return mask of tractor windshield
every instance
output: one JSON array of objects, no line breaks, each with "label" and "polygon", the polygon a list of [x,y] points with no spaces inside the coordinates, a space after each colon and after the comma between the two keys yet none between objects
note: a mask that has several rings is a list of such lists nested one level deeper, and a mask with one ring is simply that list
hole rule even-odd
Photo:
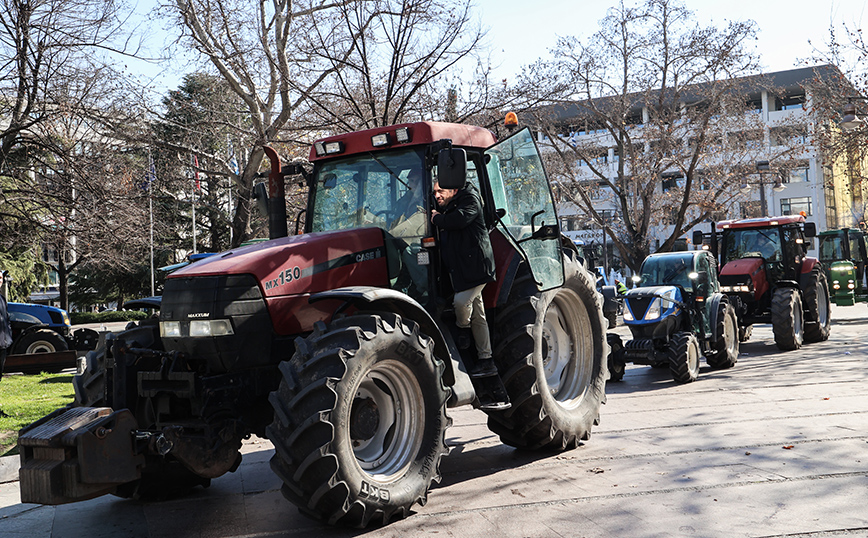
[{"label": "tractor windshield", "polygon": [[819,239],[819,258],[823,261],[837,261],[845,259],[844,249],[845,247],[844,242],[845,242],[843,233],[835,233],[837,234],[821,235]]},{"label": "tractor windshield", "polygon": [[730,261],[750,257],[760,257],[769,262],[776,262],[781,261],[781,251],[780,236],[777,228],[751,228],[749,229],[732,229],[727,234],[723,250],[723,260],[724,264]]},{"label": "tractor windshield", "polygon": [[640,287],[659,286],[679,286],[688,292],[693,292],[693,281],[688,277],[694,270],[693,254],[689,253],[679,254],[653,255],[646,258],[641,268],[641,279],[639,283]]},{"label": "tractor windshield", "polygon": [[388,231],[391,235],[408,240],[417,240],[425,234],[427,224],[426,213],[426,194],[430,189],[431,175],[424,169],[424,150],[412,148],[394,152],[370,153],[325,162],[317,168],[314,186],[311,231],[315,232],[339,230],[370,226],[376,226]]}]

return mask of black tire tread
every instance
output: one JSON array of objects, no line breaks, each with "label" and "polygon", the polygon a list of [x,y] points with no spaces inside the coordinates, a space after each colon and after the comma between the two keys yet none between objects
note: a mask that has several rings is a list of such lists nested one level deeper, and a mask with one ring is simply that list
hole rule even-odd
[{"label": "black tire tread", "polygon": [[[808,343],[827,341],[830,335],[831,323],[831,312],[830,301],[826,276],[819,266],[815,265],[803,290],[805,316],[804,341]],[[819,321],[819,301],[826,301],[826,320],[822,325]],[[825,290],[825,295],[819,290]]]},{"label": "black tire tread", "polygon": [[689,361],[684,359],[688,356],[689,348],[695,345],[695,336],[689,333],[684,332],[677,333],[671,338],[667,352],[669,359],[669,365],[674,381],[681,383],[689,383],[694,381],[698,378],[699,364],[699,357],[697,356],[696,368],[691,369]]},{"label": "black tire tread", "polygon": [[[775,343],[780,350],[787,351],[799,349],[803,343],[798,337],[798,332],[795,326],[795,315],[796,309],[801,309],[799,294],[797,290],[790,288],[776,288],[773,294],[771,308],[771,319]],[[800,315],[798,319],[804,319]]]}]

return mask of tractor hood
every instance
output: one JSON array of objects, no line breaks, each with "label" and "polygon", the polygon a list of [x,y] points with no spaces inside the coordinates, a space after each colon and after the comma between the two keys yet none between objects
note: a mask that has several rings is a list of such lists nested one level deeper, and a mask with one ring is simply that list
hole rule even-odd
[{"label": "tractor hood", "polygon": [[383,232],[377,227],[343,231],[314,233],[280,238],[234,249],[196,262],[169,275],[168,279],[202,276],[216,276],[249,274],[254,276],[266,298],[313,293],[343,286],[360,285],[387,287],[389,283]]},{"label": "tractor hood", "polygon": [[763,270],[763,259],[758,257],[751,257],[738,259],[728,262],[722,269],[720,273],[722,275],[750,275],[753,277]]},{"label": "tractor hood", "polygon": [[680,303],[684,300],[680,288],[676,286],[648,286],[629,290],[624,296],[625,300],[624,321],[627,325],[636,325],[656,323],[670,316],[678,314],[681,310]]}]

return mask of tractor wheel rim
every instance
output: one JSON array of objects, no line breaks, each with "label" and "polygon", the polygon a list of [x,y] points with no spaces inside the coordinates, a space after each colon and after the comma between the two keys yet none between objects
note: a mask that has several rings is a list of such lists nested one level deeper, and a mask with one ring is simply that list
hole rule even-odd
[{"label": "tractor wheel rim", "polygon": [[380,362],[367,373],[357,389],[350,420],[360,421],[364,424],[351,424],[350,429],[358,438],[351,438],[352,446],[359,467],[374,480],[385,481],[407,469],[414,460],[421,445],[425,422],[424,411],[424,399],[421,388],[413,373],[405,364],[392,360],[386,360]]},{"label": "tractor wheel rim", "polygon": [[594,360],[584,360],[583,354],[594,352],[590,321],[587,311],[578,305],[583,304],[575,292],[568,289],[561,289],[547,309],[543,323],[543,340],[542,344],[543,372],[547,391],[564,407],[573,408],[579,405],[592,377]]},{"label": "tractor wheel rim", "polygon": [[25,354],[48,353],[52,353],[56,351],[53,345],[47,342],[43,341],[37,341],[30,344],[25,351]]}]

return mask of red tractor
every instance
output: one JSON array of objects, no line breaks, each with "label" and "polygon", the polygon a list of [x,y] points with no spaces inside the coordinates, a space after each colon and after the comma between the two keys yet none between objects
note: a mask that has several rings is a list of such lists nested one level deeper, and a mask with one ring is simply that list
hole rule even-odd
[{"label": "red tractor", "polygon": [[[304,234],[288,237],[283,185],[287,174],[300,172],[297,166],[282,168],[273,150],[268,203],[271,239],[203,259],[168,276],[158,319],[112,336],[87,357],[86,371],[74,379],[75,403],[21,430],[21,501],[52,505],[108,494],[153,500],[177,494],[239,467],[241,441],[252,434],[270,439],[276,449],[270,465],[283,482],[283,494],[306,514],[337,524],[357,526],[404,517],[415,503],[425,504],[431,483],[440,480],[439,462],[446,453],[447,408],[473,404],[488,413],[488,426],[506,444],[524,449],[567,450],[588,439],[604,398],[608,349],[600,297],[572,242],[560,234],[551,191],[531,132],[524,128],[498,144],[490,130],[463,125],[418,122],[335,136],[314,142],[310,155],[313,171],[304,173],[310,187]],[[459,188],[469,180],[481,193],[498,276],[484,291],[497,371],[495,377],[472,377],[475,349],[459,349],[450,281],[441,265],[437,233],[430,223],[433,178],[444,188]],[[492,404],[491,394],[505,388],[512,408]],[[415,185],[409,178],[415,170],[428,180]]]},{"label": "red tractor", "polygon": [[720,259],[720,284],[737,313],[739,324],[739,341],[749,340],[753,323],[771,323],[776,344],[780,350],[796,350],[805,342],[827,341],[830,331],[830,300],[826,276],[818,259],[806,255],[806,238],[816,236],[816,227],[801,215],[721,221],[717,225],[717,232],[705,237],[698,231],[694,233],[694,243],[701,244],[706,239],[712,250]]}]

